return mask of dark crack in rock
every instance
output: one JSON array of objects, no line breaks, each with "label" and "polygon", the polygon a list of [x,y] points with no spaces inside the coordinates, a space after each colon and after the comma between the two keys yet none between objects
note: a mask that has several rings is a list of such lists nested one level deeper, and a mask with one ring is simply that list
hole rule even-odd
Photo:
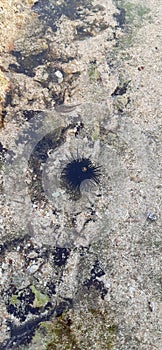
[{"label": "dark crack in rock", "polygon": [[82,15],[83,7],[89,9],[91,8],[91,1],[85,0],[78,1],[74,0],[70,1],[63,1],[62,0],[61,5],[59,1],[54,1],[46,0],[48,1],[39,0],[32,6],[32,10],[36,13],[37,13],[41,21],[43,21],[44,25],[46,26],[50,26],[55,33],[57,30],[57,22],[62,15],[64,15],[69,18],[69,19],[74,20],[82,18]]},{"label": "dark crack in rock", "polygon": [[15,71],[13,72],[25,74],[30,77],[34,77],[35,75],[34,68],[45,63],[47,58],[47,54],[48,50],[47,49],[38,54],[31,54],[27,56],[22,55],[21,52],[17,51],[11,51],[11,53],[15,58],[16,56],[17,62],[19,64],[11,64],[9,65],[9,69]]}]

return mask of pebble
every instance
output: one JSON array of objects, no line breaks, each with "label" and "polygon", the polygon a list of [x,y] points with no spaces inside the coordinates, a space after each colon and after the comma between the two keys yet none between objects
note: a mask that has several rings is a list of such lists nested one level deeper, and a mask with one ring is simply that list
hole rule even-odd
[{"label": "pebble", "polygon": [[58,84],[61,84],[63,81],[63,73],[62,75],[61,71],[58,70],[54,73],[57,78]]},{"label": "pebble", "polygon": [[34,251],[30,252],[27,256],[27,258],[32,259],[37,257],[38,255],[38,253]]},{"label": "pebble", "polygon": [[39,265],[34,264],[32,265],[27,267],[27,271],[31,274],[33,274],[39,269]]}]

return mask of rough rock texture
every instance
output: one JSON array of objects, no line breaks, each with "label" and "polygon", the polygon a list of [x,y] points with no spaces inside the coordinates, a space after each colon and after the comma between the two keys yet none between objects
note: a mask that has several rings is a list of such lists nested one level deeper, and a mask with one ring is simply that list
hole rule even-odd
[{"label": "rough rock texture", "polygon": [[[159,0],[148,0],[143,3],[139,0],[104,0],[100,2],[96,0],[52,0],[24,1],[0,1],[0,213],[0,350],[73,350],[157,350],[161,350],[160,309],[160,298],[161,196],[160,177],[161,141],[160,90],[160,27]],[[69,191],[61,179],[62,172],[68,163],[79,156],[89,158],[94,166],[99,166],[101,175],[99,185],[87,180],[81,184],[80,191]]]}]

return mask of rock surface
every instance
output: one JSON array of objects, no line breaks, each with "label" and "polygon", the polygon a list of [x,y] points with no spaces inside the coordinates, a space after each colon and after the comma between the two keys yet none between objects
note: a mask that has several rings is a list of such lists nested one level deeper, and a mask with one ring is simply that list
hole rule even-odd
[{"label": "rock surface", "polygon": [[[161,193],[160,180],[161,138],[160,93],[160,27],[159,0],[146,0],[144,4],[137,0],[103,0],[101,4],[98,0],[72,0],[0,1],[0,43],[0,246],[0,350],[61,350],[65,349],[88,350],[161,350],[160,307],[160,276],[161,216],[160,209]],[[101,172],[99,186],[88,180],[81,184],[79,191],[68,191],[61,179],[62,172],[67,163],[77,158],[87,157]]]}]

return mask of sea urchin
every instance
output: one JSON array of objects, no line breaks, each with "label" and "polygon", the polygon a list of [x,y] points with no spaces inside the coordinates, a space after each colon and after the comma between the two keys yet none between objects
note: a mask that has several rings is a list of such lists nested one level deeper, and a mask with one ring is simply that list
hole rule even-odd
[{"label": "sea urchin", "polygon": [[89,158],[79,158],[75,159],[71,159],[73,160],[66,165],[66,166],[63,170],[61,175],[61,179],[68,190],[76,191],[80,191],[80,187],[81,183],[85,180],[89,180],[94,183],[99,184],[99,178],[101,174],[100,171],[100,166],[96,167],[91,161]]}]

